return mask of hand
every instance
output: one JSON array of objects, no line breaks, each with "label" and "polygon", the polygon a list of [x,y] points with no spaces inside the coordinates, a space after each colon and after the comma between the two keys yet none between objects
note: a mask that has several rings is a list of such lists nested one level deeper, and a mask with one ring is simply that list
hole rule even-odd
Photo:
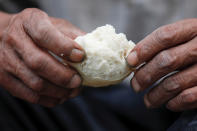
[{"label": "hand", "polygon": [[178,71],[178,72],[165,78],[162,82],[155,87],[151,89],[144,97],[144,101],[147,107],[152,108],[160,106],[165,103],[169,109],[175,111],[180,111],[190,109],[197,108],[197,52],[197,19],[189,19],[185,20],[161,27],[149,35],[144,39],[138,43],[134,49],[131,52],[127,58],[128,63],[132,66],[136,66],[140,64],[145,62],[145,65],[140,68],[136,71],[131,83],[135,91],[142,91],[150,86],[158,80],[170,73],[174,71]]},{"label": "hand", "polygon": [[52,57],[47,51],[50,51],[66,60],[74,62],[78,62],[82,60],[84,56],[84,52],[81,47],[72,40],[77,36],[84,33],[78,29],[68,22],[64,20],[60,19],[50,18],[47,14],[40,10],[36,9],[25,9],[25,10],[11,17],[10,21],[8,26],[3,33],[1,40],[0,47],[0,85],[13,95],[17,97],[25,100],[29,102],[39,104],[48,107],[52,107],[58,104],[62,103],[69,98],[76,96],[79,92],[79,87],[82,81],[80,77],[77,72],[70,68],[69,65],[65,66]]}]

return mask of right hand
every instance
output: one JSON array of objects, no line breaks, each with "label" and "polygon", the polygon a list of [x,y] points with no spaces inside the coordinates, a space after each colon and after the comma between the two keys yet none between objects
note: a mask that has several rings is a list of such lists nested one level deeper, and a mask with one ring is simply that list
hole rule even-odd
[{"label": "right hand", "polygon": [[[84,53],[81,47],[74,42],[70,37],[65,35],[53,24],[54,22],[49,18],[47,14],[40,10],[36,9],[25,9],[25,10],[11,17],[8,27],[4,31],[2,35],[0,46],[0,85],[10,93],[14,96],[20,98],[29,102],[42,105],[48,107],[52,107],[58,104],[62,103],[69,98],[77,95],[79,91],[79,87],[82,81],[80,77],[77,72],[72,69],[68,66],[65,66],[52,57],[47,51],[50,51],[66,60],[74,62],[78,62],[82,60],[84,56]],[[72,28],[68,26],[63,28],[68,28],[68,32],[70,31],[71,33],[76,33],[76,29],[72,32]]]},{"label": "right hand", "polygon": [[[197,18],[187,19],[183,20],[167,25],[161,27],[156,30],[150,34],[137,44],[131,52],[127,58],[127,62],[134,67],[139,65],[145,62],[145,64],[136,70],[134,76],[131,81],[132,86],[136,92],[143,91],[149,87],[154,86],[145,94],[144,99],[145,105],[149,108],[155,108],[164,105],[169,109],[173,111],[182,111],[189,110],[197,108],[197,45]],[[152,85],[157,82],[158,84]]]}]

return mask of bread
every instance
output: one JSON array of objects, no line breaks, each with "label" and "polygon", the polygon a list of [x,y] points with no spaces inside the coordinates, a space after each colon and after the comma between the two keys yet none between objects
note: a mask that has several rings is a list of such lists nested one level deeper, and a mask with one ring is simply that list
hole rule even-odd
[{"label": "bread", "polygon": [[95,30],[93,32],[89,33],[84,36],[80,36],[75,39],[75,40],[84,50],[86,54],[86,57],[83,62],[79,63],[70,63],[70,65],[76,69],[79,72],[83,79],[83,85],[87,86],[96,87],[101,87],[116,84],[120,82],[131,73],[132,70],[128,65],[125,59],[129,53],[134,47],[135,45],[132,41],[128,41],[126,37],[123,33],[117,34],[116,33],[114,27],[110,25],[106,25],[106,26],[99,27]]}]

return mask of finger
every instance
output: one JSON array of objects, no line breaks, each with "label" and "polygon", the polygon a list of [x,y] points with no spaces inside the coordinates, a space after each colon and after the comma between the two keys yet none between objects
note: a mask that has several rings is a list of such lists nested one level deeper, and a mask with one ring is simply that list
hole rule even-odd
[{"label": "finger", "polygon": [[40,99],[38,103],[39,104],[46,107],[53,107],[59,104],[60,104],[60,100],[58,99],[53,98],[45,96],[40,96]]},{"label": "finger", "polygon": [[[68,95],[68,90],[59,87],[41,78],[30,70],[17,56],[17,55],[18,54],[11,50],[8,51],[3,54],[6,55],[6,60],[8,63],[4,68],[5,70],[18,78],[23,81],[24,84],[29,87],[33,90],[37,92],[38,92],[43,95],[61,99],[66,95]],[[73,85],[70,85],[71,89]]]},{"label": "finger", "polygon": [[5,60],[7,63],[4,67],[5,70],[13,75],[23,81],[23,83],[30,87],[31,88],[36,91],[39,91],[36,89],[39,89],[41,84],[39,83],[42,83],[42,79],[31,71],[22,61],[18,58],[17,53],[12,50],[8,50],[10,51],[5,51],[4,54],[6,58],[6,60]]},{"label": "finger", "polygon": [[60,104],[63,104],[66,100],[74,98],[79,95],[79,94],[81,90],[81,88],[77,88],[73,89],[66,89],[68,90],[68,94],[62,99],[61,98]]},{"label": "finger", "polygon": [[82,48],[74,41],[70,38],[66,36],[65,36],[54,26],[53,25],[50,21],[48,16],[44,13],[36,10],[32,13],[31,14],[31,18],[27,19],[28,20],[23,23],[23,26],[25,30],[28,34],[35,42],[37,44],[42,47],[51,51],[57,55],[71,61],[76,62],[83,60],[84,56],[84,52]]},{"label": "finger", "polygon": [[9,74],[5,72],[1,72],[1,77],[0,81],[2,86],[10,93],[14,96],[21,99],[28,101],[28,102],[37,104],[40,98],[38,94],[29,88],[27,87],[21,82],[17,79]]},{"label": "finger", "polygon": [[[23,36],[26,34],[21,33],[18,38],[14,36],[9,36],[15,38],[11,38],[15,44],[14,45],[13,43],[14,47],[20,56],[24,61],[27,66],[32,70],[36,72],[43,77],[56,85],[66,88],[74,88],[78,87],[81,83],[81,78],[77,75],[75,71],[71,70],[68,66],[64,66],[64,65],[60,63],[56,60],[48,53],[41,49],[36,46],[31,39],[28,38],[28,36]],[[43,81],[39,79],[36,79],[34,83],[35,86],[33,86],[37,91],[42,90],[43,86]],[[23,41],[19,40],[23,37]],[[23,78],[28,80],[30,78]],[[9,41],[5,41],[5,42],[10,43]]]},{"label": "finger", "polygon": [[171,100],[167,103],[167,108],[173,111],[182,111],[196,108],[197,106],[197,86],[193,86],[195,87],[192,87],[188,89],[187,89],[182,92],[177,96]]},{"label": "finger", "polygon": [[66,95],[62,100],[61,98],[60,104],[63,104],[66,100],[74,98],[79,95],[79,94],[81,90],[80,88],[75,88],[77,89],[68,89],[68,95]]},{"label": "finger", "polygon": [[196,53],[197,48],[196,44],[197,42],[197,38],[194,38],[194,39],[186,43],[176,47],[171,48],[167,50],[161,52],[157,55],[150,61],[136,72],[134,78],[133,76],[132,84],[135,91],[141,91],[149,87],[150,86],[162,77],[173,71],[181,68],[196,62],[197,60],[197,51]]},{"label": "finger", "polygon": [[197,83],[197,76],[196,78],[197,70],[197,65],[193,65],[193,66],[189,68],[175,74],[167,78],[161,83],[156,87],[151,89],[148,93],[149,94],[145,95],[144,99],[146,106],[151,108],[152,107],[157,107],[163,104],[169,100],[174,97],[179,93],[184,90],[190,87],[192,87],[196,85]]},{"label": "finger", "polygon": [[7,73],[3,72],[5,73],[1,73],[2,77],[1,78],[1,84],[3,87],[4,88],[12,95],[16,97],[27,101],[34,104],[40,104],[47,107],[53,107],[58,104],[59,104],[60,100],[58,99],[53,98],[45,96],[40,96],[40,95],[29,88],[17,79]]},{"label": "finger", "polygon": [[80,88],[75,88],[77,89],[70,89],[70,94],[69,92],[68,98],[73,98],[79,95],[79,94],[81,90]]},{"label": "finger", "polygon": [[75,26],[73,25],[69,22],[63,19],[61,19],[50,17],[50,19],[53,25],[62,33],[66,36],[67,36],[73,40],[77,37],[80,36],[85,35],[85,32],[84,32]]},{"label": "finger", "polygon": [[46,96],[57,99],[64,99],[69,93],[68,89],[65,89],[57,86],[45,80],[44,83],[43,87],[44,86],[42,90],[40,91],[39,92],[40,95],[45,96]]},{"label": "finger", "polygon": [[137,44],[128,56],[127,59],[128,63],[132,66],[134,67],[144,62],[146,62],[148,61],[159,52],[163,50],[183,43],[190,40],[196,36],[196,32],[197,26],[196,21],[197,23],[197,19],[191,19],[187,20],[181,21],[168,25],[164,26],[158,29],[149,35],[144,39]]},{"label": "finger", "polygon": [[[25,60],[28,66],[35,71],[41,76],[48,80],[49,81],[59,86],[66,88],[76,88],[81,85],[82,80],[81,79],[80,77],[75,71],[71,70],[69,66],[65,66],[58,62],[54,60],[54,58],[48,54],[41,51],[37,51],[32,49],[29,53],[33,54],[30,56],[33,56],[25,59],[27,60]],[[39,56],[38,54],[39,52]]]}]

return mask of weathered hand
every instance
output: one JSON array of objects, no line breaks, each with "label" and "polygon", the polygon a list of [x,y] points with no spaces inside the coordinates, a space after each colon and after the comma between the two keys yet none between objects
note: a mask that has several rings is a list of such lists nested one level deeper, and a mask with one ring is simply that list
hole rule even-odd
[{"label": "weathered hand", "polygon": [[81,83],[81,79],[77,72],[72,69],[68,66],[64,66],[47,52],[50,51],[66,60],[74,62],[78,62],[82,60],[84,56],[84,53],[80,46],[72,40],[77,36],[84,33],[65,20],[52,18],[48,17],[48,15],[42,11],[37,9],[25,9],[25,10],[11,17],[8,27],[5,30],[2,35],[0,46],[0,85],[13,95],[17,97],[25,100],[29,102],[43,105],[48,107],[52,107],[58,104],[63,102],[69,98],[73,97],[77,95],[79,91],[79,87]]},{"label": "weathered hand", "polygon": [[147,107],[151,108],[161,106],[162,104],[166,104],[168,108],[174,111],[180,111],[195,108],[197,108],[197,52],[197,19],[188,19],[164,26],[158,29],[149,35],[144,39],[138,43],[127,58],[128,63],[132,66],[136,66],[140,64],[145,62],[145,65],[136,71],[131,83],[135,91],[141,91],[149,87],[158,80],[169,73],[174,71],[178,71],[178,72],[165,78],[160,84],[150,90],[144,97],[144,101]]}]

